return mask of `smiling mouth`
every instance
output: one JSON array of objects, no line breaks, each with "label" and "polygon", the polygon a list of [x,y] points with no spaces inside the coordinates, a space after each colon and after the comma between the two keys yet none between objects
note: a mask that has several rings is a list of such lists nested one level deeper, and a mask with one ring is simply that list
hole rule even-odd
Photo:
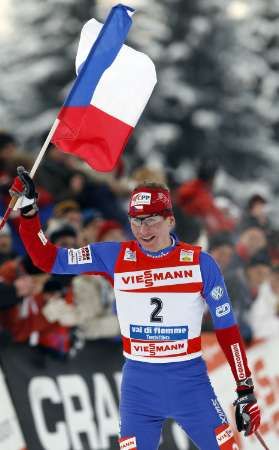
[{"label": "smiling mouth", "polygon": [[140,238],[143,240],[141,241],[147,242],[151,242],[155,237],[156,236],[152,236],[148,238],[142,238],[144,237]]}]

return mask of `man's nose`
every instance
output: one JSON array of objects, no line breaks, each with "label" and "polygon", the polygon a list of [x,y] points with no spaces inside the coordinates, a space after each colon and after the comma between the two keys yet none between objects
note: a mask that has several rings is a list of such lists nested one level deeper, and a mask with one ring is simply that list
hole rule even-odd
[{"label": "man's nose", "polygon": [[140,229],[148,229],[148,226],[146,222],[144,221],[142,221],[140,225]]}]

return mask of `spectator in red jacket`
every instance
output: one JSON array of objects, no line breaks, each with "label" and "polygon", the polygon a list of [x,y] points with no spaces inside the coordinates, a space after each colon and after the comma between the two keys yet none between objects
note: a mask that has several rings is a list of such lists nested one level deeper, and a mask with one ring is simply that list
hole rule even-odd
[{"label": "spectator in red jacket", "polygon": [[[48,351],[56,355],[63,356],[67,355],[70,349],[71,340],[70,329],[62,325],[57,321],[53,323],[49,322],[43,313],[43,309],[47,302],[53,298],[62,297],[69,302],[73,301],[70,295],[69,297],[57,279],[48,281],[49,275],[43,273],[33,265],[29,257],[15,260],[10,268],[9,277],[6,276],[5,287],[8,288],[10,281],[10,289],[14,291],[16,301],[11,302],[11,307],[2,310],[1,319],[1,326],[9,332],[14,342],[21,343],[28,343],[32,346]],[[2,270],[4,276],[8,275]],[[37,288],[40,283],[41,289]],[[14,278],[12,281],[12,274]]]},{"label": "spectator in red jacket", "polygon": [[208,232],[211,234],[221,231],[228,230],[230,231],[234,229],[235,224],[233,219],[226,217],[220,209],[216,205],[213,194],[213,184],[215,175],[218,168],[216,161],[209,159],[201,161],[198,168],[197,177],[192,180],[184,182],[178,189],[176,193],[176,202],[183,210],[185,214],[202,218]]}]

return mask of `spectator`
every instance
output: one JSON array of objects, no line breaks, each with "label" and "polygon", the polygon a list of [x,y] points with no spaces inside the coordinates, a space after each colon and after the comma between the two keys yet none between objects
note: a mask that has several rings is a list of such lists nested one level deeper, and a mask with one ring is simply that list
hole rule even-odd
[{"label": "spectator", "polygon": [[[15,342],[28,342],[34,330],[33,325],[33,317],[37,314],[38,310],[34,296],[36,288],[35,280],[33,275],[27,272],[21,259],[18,259],[11,262],[4,263],[1,271],[3,278],[3,280],[6,285],[10,284],[11,289],[14,289],[18,300],[13,302],[14,306],[8,308],[2,316],[2,324],[7,328]],[[35,271],[38,273],[42,273],[42,272],[33,266]]]},{"label": "spectator", "polygon": [[241,210],[240,208],[229,193],[225,191],[223,192],[218,192],[216,195],[214,200],[216,205],[218,208],[227,219],[234,222],[234,229],[237,227],[240,221],[241,217]]},{"label": "spectator", "polygon": [[[73,327],[78,327],[77,335],[79,339],[91,339],[109,338],[119,336],[120,332],[118,321],[113,309],[115,300],[113,290],[109,282],[101,277],[91,277],[87,275],[79,275],[73,279],[73,290],[74,304],[70,305],[61,299],[57,299],[50,302],[44,307],[44,313],[48,320],[52,322],[59,320],[62,325]],[[104,221],[101,225],[97,236],[97,241],[123,241],[125,238],[123,227],[116,221]]]},{"label": "spectator", "polygon": [[80,209],[93,208],[99,210],[106,219],[114,219],[120,221],[124,226],[127,222],[125,213],[123,211],[122,203],[119,197],[119,193],[114,192],[109,184],[105,182],[98,182],[92,179],[81,170],[76,170],[69,179],[68,190],[64,194],[62,200],[72,199],[74,201],[78,204]]},{"label": "spectator", "polygon": [[165,183],[167,182],[167,178],[165,173],[163,169],[156,168],[152,168],[147,166],[141,166],[136,169],[135,169],[131,175],[131,189],[132,189],[137,185],[140,183],[149,182]]},{"label": "spectator", "polygon": [[246,223],[240,231],[236,244],[235,255],[232,261],[232,268],[243,266],[248,263],[251,258],[260,251],[267,248],[267,237],[264,229],[256,224],[254,220],[250,220],[250,221]]},{"label": "spectator", "polygon": [[175,232],[180,240],[188,242],[192,244],[199,245],[200,239],[202,239],[207,243],[207,235],[205,231],[201,220],[193,216],[189,216],[184,213],[180,207],[174,205],[174,211],[176,219]]},{"label": "spectator", "polygon": [[[61,247],[64,247],[69,249],[73,249],[78,248],[79,244],[79,240],[77,231],[74,227],[66,223],[67,224],[63,224],[58,228],[54,229],[49,235],[49,239],[55,244]],[[72,283],[74,276],[65,274],[57,276],[58,281],[62,285],[64,289],[69,290],[71,289]]]},{"label": "spectator", "polygon": [[[36,268],[32,263],[29,257],[25,258],[17,261],[16,272],[15,271],[16,278],[13,283],[17,301],[13,301],[10,307],[6,309],[2,315],[2,326],[7,329],[10,333],[14,342],[23,343],[27,343],[39,349],[43,349],[57,355],[65,356],[70,349],[70,330],[58,322],[50,323],[43,314],[43,307],[50,298],[58,295],[63,296],[63,286],[56,280],[52,285],[47,281],[50,277]],[[55,290],[53,285],[55,283]]]},{"label": "spectator", "polygon": [[231,218],[227,218],[216,205],[213,193],[213,188],[214,178],[218,168],[217,162],[208,158],[200,162],[197,173],[197,177],[194,179],[183,183],[176,192],[176,202],[183,210],[185,214],[201,218],[202,219],[209,234],[212,234],[224,230],[232,231],[235,227],[235,221]]},{"label": "spectator", "polygon": [[[4,262],[14,258],[18,255],[17,254],[13,249],[12,246],[13,244],[12,239],[12,235],[11,231],[10,226],[6,223],[2,229],[0,231],[0,265]],[[1,216],[0,218],[0,222],[2,220]]]},{"label": "spectator", "polygon": [[248,222],[252,219],[257,226],[267,229],[269,228],[270,224],[268,216],[268,203],[266,199],[262,195],[258,194],[253,194],[248,200],[245,212],[244,211],[242,222],[245,224],[248,220]]},{"label": "spectator", "polygon": [[70,305],[72,302],[72,297],[65,295],[65,290],[58,277],[52,277],[46,281],[44,285],[41,293],[36,299],[40,309],[40,313],[42,317],[42,324],[44,324],[39,331],[38,345],[39,349],[52,354],[55,356],[66,357],[70,352],[72,344],[71,329],[67,326],[66,326],[58,319],[54,321],[48,319],[47,315],[45,312],[47,305],[55,301],[60,301]]},{"label": "spectator", "polygon": [[91,242],[96,242],[96,238],[100,228],[104,220],[102,215],[98,210],[91,208],[93,209],[86,210],[83,215],[83,228],[81,232],[81,245],[85,245],[90,243]]},{"label": "spectator", "polygon": [[119,242],[124,241],[125,237],[125,233],[123,228],[121,224],[118,222],[114,220],[107,220],[102,223],[97,234],[96,239],[97,242],[102,241],[117,241]]},{"label": "spectator", "polygon": [[[54,218],[56,221],[59,224],[69,224],[73,227],[79,232],[82,227],[82,215],[81,210],[79,205],[76,201],[68,199],[70,200],[65,200],[57,203],[54,208],[53,212]],[[53,225],[55,228],[55,220]]]},{"label": "spectator", "polygon": [[18,294],[16,287],[14,284],[15,276],[15,272],[14,268],[16,264],[16,261],[8,261],[3,264],[0,268],[0,311],[7,309],[21,302],[21,298]]},{"label": "spectator", "polygon": [[4,130],[0,130],[0,152],[1,158],[6,158],[6,159],[10,158],[11,154],[12,154],[16,151],[17,145],[15,137],[10,133]]},{"label": "spectator", "polygon": [[9,183],[10,183],[11,179],[7,172],[7,166],[11,158],[17,151],[17,146],[15,137],[11,134],[5,131],[0,130],[0,187]]},{"label": "spectator", "polygon": [[231,233],[224,232],[220,233],[214,235],[210,237],[208,251],[214,258],[219,265],[223,273],[225,274],[231,262],[233,256],[234,250],[234,245]]},{"label": "spectator", "polygon": [[272,266],[270,278],[265,280],[259,289],[258,295],[254,301],[249,314],[250,325],[253,331],[254,338],[271,338],[279,334],[279,265],[276,266]]},{"label": "spectator", "polygon": [[[78,327],[77,335],[81,340],[86,339],[92,340],[93,339],[108,338],[118,336],[120,332],[119,326],[117,318],[112,309],[112,299],[107,296],[108,292],[105,285],[106,281],[99,277],[92,278],[86,275],[81,275],[74,278],[73,283],[73,290],[74,304],[69,304],[63,299],[58,298],[50,300],[44,308],[43,312],[48,321],[52,323],[58,321],[63,325],[69,327]],[[103,298],[105,293],[106,299]],[[112,287],[110,291],[112,294]]]},{"label": "spectator", "polygon": [[[234,246],[231,234],[227,232],[223,232],[214,235],[209,238],[208,248],[208,252],[212,255],[222,271],[223,274],[225,275],[227,269],[231,261],[233,254],[234,250]],[[212,323],[209,310],[208,310],[207,305],[204,316],[202,327],[203,331],[213,331]]]},{"label": "spectator", "polygon": [[78,234],[75,228],[69,224],[66,223],[55,229],[51,232],[49,234],[49,239],[55,244],[61,247],[72,248],[77,248],[78,246]]},{"label": "spectator", "polygon": [[226,282],[229,295],[231,299],[234,311],[239,324],[242,335],[246,342],[250,342],[253,336],[253,334],[249,319],[249,312],[251,307],[259,292],[260,286],[268,279],[270,271],[270,260],[267,252],[261,251],[249,260],[245,267],[240,267],[226,276]]},{"label": "spectator", "polygon": [[268,235],[268,250],[272,263],[272,264],[276,265],[278,264],[279,266],[279,230],[277,229],[273,229],[275,230],[271,230]]},{"label": "spectator", "polygon": [[[39,184],[41,186],[51,193],[55,199],[65,198],[65,193],[68,192],[68,186],[69,180],[73,173],[74,173],[74,169],[67,167],[66,161],[69,155],[57,150],[52,144],[49,147],[47,154],[40,165],[36,176]],[[43,136],[43,142],[45,142],[46,136]]]}]

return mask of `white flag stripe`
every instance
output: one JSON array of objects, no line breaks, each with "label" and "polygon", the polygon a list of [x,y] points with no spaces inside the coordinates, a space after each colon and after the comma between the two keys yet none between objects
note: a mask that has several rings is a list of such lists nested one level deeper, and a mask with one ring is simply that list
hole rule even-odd
[{"label": "white flag stripe", "polygon": [[[91,102],[91,104],[114,117],[115,117],[134,128],[144,109],[149,98],[157,81],[155,67],[152,61],[146,54],[139,52],[128,46],[123,45],[113,63],[103,74],[94,92]],[[94,19],[92,19],[83,26],[76,61],[77,72],[79,66],[84,62],[103,25]]]}]

